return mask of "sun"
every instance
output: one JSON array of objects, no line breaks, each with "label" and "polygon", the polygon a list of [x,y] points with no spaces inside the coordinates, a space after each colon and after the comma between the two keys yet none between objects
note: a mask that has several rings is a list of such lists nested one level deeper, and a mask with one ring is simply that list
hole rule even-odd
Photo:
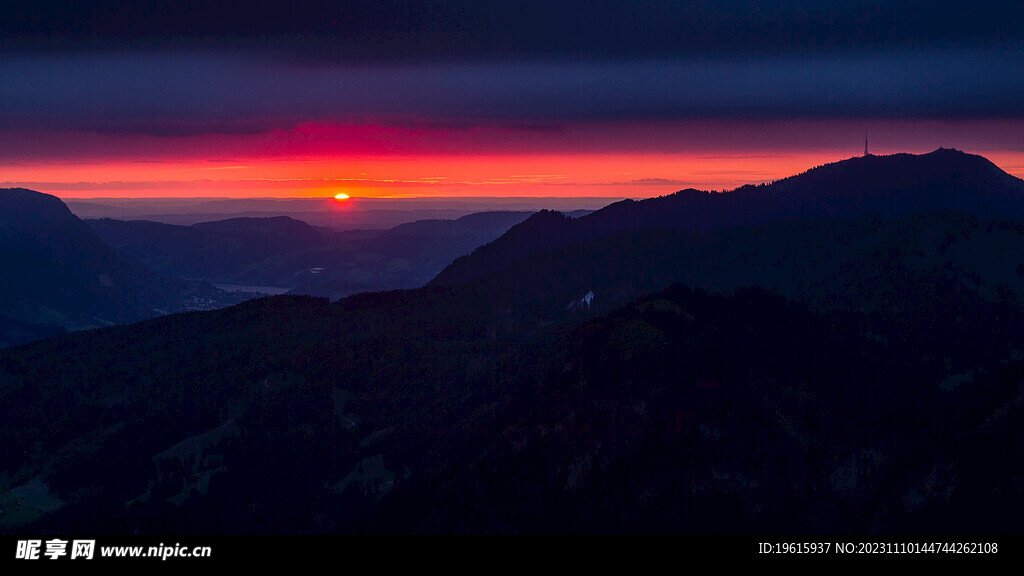
[{"label": "sun", "polygon": [[347,200],[351,197],[350,196],[344,193],[340,193],[336,195],[335,194],[334,199],[342,201]]}]

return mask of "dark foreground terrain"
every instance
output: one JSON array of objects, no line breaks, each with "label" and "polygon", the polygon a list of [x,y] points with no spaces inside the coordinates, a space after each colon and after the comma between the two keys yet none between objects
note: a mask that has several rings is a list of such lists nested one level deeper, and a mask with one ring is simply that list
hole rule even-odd
[{"label": "dark foreground terrain", "polygon": [[0,488],[17,509],[0,517],[3,531],[56,532],[927,532],[1019,532],[1024,486],[1024,184],[977,156],[942,149],[927,156],[858,157],[770,185],[714,195],[686,191],[650,201],[619,203],[575,220],[542,211],[450,267],[423,289],[360,294],[333,303],[324,298],[284,296],[255,300],[222,310],[171,315],[136,324],[65,335],[0,352]]}]

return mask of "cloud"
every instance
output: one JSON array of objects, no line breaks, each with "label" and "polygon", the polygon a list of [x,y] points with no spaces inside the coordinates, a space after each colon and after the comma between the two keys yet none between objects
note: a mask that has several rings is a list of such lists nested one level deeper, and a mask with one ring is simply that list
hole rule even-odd
[{"label": "cloud", "polygon": [[[21,188],[47,190],[76,191],[166,190],[189,190],[198,188],[217,189],[227,188],[234,189],[270,190],[335,188],[341,186],[363,188],[405,188],[447,186],[465,186],[469,185],[498,183],[497,181],[477,182],[466,182],[440,181],[436,178],[410,179],[348,178],[269,178],[265,179],[206,179],[184,180],[118,181],[93,182],[89,181],[62,182],[58,181],[14,181],[0,182],[0,188]],[[528,179],[512,179],[507,183],[534,182]]]},{"label": "cloud", "polygon": [[971,3],[960,0],[861,0],[689,1],[685,2],[617,0],[521,0],[514,2],[481,2],[477,0],[370,0],[281,2],[234,0],[123,1],[119,0],[8,0],[0,10],[0,35],[5,47],[31,51],[80,48],[118,50],[128,47],[161,47],[173,49],[226,48],[306,61],[343,62],[404,62],[453,58],[459,59],[544,57],[625,58],[689,57],[710,54],[816,53],[932,46],[955,48],[1019,44],[1023,38],[1024,7],[1017,3]]},{"label": "cloud", "polygon": [[835,118],[920,118],[963,119],[1024,117],[1024,74],[1019,66],[1022,52],[924,50],[857,54],[587,62],[564,60],[432,63],[361,66],[336,65],[304,66],[226,53],[131,52],[123,54],[37,54],[6,57],[0,63],[0,129],[45,129],[170,137],[210,134],[239,135],[263,134],[307,123],[373,123],[415,130],[417,126],[456,133],[482,126],[521,131],[556,132],[573,123],[632,121],[666,122],[702,119]]},{"label": "cloud", "polygon": [[[646,178],[634,179],[625,184],[644,185],[669,186],[688,186],[692,184],[692,182],[675,179],[662,178],[656,177],[650,177]],[[617,182],[616,182],[612,184],[622,184]]]}]

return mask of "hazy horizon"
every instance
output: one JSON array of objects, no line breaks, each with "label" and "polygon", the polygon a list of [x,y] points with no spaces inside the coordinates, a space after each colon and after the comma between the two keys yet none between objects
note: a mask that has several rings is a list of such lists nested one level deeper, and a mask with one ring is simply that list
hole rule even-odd
[{"label": "hazy horizon", "polygon": [[[166,167],[164,161],[51,162],[35,163],[7,162],[0,171],[0,187],[20,187],[51,194],[70,201],[190,199],[308,199],[331,198],[340,193],[364,200],[419,200],[428,199],[468,201],[482,198],[517,199],[559,198],[598,199],[649,198],[688,188],[717,191],[770,182],[817,166],[861,155],[863,140],[854,140],[848,150],[813,149],[710,156],[688,153],[601,154],[567,155],[543,157],[465,158],[435,162],[421,159],[418,170],[440,166],[477,173],[469,179],[446,176],[379,178],[369,175],[340,178],[318,175],[319,165],[254,159],[246,166],[209,166],[217,162],[197,158],[198,165]],[[940,147],[950,147],[987,157],[1009,173],[1024,178],[1024,155],[1015,151],[992,149],[976,139],[948,137],[923,145],[892,148],[879,141],[871,145],[872,154],[926,153]],[[152,179],[158,172],[180,178],[181,174],[246,171],[249,177],[229,179]],[[389,169],[409,170],[410,161],[404,158],[377,159],[372,164]],[[101,174],[110,181],[84,180]],[[531,166],[541,173],[528,173]],[[67,181],[53,179],[62,174]],[[1004,126],[1015,129],[1014,121]],[[324,162],[336,163],[327,156]]]},{"label": "hazy horizon", "polygon": [[430,198],[353,198],[342,201],[331,198],[281,198],[253,197],[249,198],[132,198],[62,199],[74,215],[84,219],[107,218],[126,220],[147,220],[178,225],[189,225],[208,221],[242,217],[262,217],[287,216],[314,225],[325,226],[340,230],[353,229],[382,229],[420,220],[442,219],[450,220],[481,212],[531,212],[546,209],[570,213],[595,210],[622,199],[613,197],[556,197],[542,198],[520,197]]}]

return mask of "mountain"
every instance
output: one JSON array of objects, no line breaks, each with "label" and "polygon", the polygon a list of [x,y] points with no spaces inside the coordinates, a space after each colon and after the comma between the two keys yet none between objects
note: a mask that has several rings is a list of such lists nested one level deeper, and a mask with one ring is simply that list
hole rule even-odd
[{"label": "mountain", "polygon": [[541,213],[512,229],[506,235],[454,262],[431,282],[435,285],[453,285],[501,269],[537,248],[550,248],[598,239],[616,231],[661,228],[704,230],[753,225],[785,220],[872,215],[889,217],[927,211],[954,211],[981,217],[1024,218],[1024,181],[1006,173],[983,157],[941,148],[931,153],[920,155],[863,156],[817,167],[802,174],[759,186],[746,186],[722,194],[689,189],[667,196],[638,201],[623,200],[575,220],[559,218],[556,213]]},{"label": "mountain", "polygon": [[238,218],[181,226],[146,221],[88,220],[88,224],[104,241],[162,274],[223,284],[280,287],[297,293],[337,298],[361,291],[416,287],[426,283],[454,259],[498,237],[510,227],[528,217],[530,212],[482,212],[451,220],[423,220],[400,225],[388,230],[355,230],[338,232],[325,228],[315,227],[289,217],[255,218]]},{"label": "mountain", "polygon": [[[1013,442],[1020,419],[1020,359],[977,360],[970,371],[945,367],[941,347],[915,351],[915,327],[898,325],[886,334],[870,332],[858,316],[827,315],[756,288],[719,295],[677,286],[603,315],[570,314],[548,327],[506,325],[468,289],[369,294],[331,304],[324,299],[284,296],[251,301],[229,309],[165,317],[134,325],[67,336],[0,353],[2,489],[15,496],[33,493],[33,503],[0,519],[0,528],[41,533],[88,528],[96,533],[153,532],[832,532],[1010,530],[1024,500],[1012,487],[1024,449]],[[1019,309],[977,336],[976,347],[1021,345]],[[999,504],[1000,513],[987,521],[970,505],[982,498]],[[950,325],[935,336],[960,338]]]},{"label": "mountain", "polygon": [[269,252],[273,244],[284,250],[299,250],[330,237],[332,230],[328,228],[314,227],[301,221],[284,216],[277,217],[257,218],[246,217],[199,223],[190,227],[196,230],[205,231],[235,238],[241,242],[256,242],[262,250]]},{"label": "mountain", "polygon": [[[31,533],[368,532],[975,533],[1016,532],[1024,508],[1021,392],[1024,376],[1024,222],[932,209],[906,214],[781,219],[708,229],[624,227],[585,241],[529,246],[529,256],[460,283],[355,295],[338,301],[290,295],[252,300],[227,309],[174,315],[0,350],[0,492],[23,506],[0,517],[0,530]],[[527,219],[507,234],[541,223],[549,230],[571,230],[575,222],[550,211]]]},{"label": "mountain", "polygon": [[[805,304],[818,313],[856,314],[863,331],[913,342],[915,353],[966,372],[978,358],[1004,358],[1013,354],[1012,324],[1006,323],[1024,303],[1024,224],[1020,221],[983,220],[954,213],[924,213],[889,219],[871,216],[857,218],[790,221],[701,232],[667,229],[620,231],[597,240],[533,252],[504,269],[455,286],[431,286],[441,294],[458,293],[466,305],[492,311],[494,318],[528,331],[565,320],[566,316],[608,313],[644,295],[676,283],[724,294],[752,285]],[[589,303],[581,307],[580,299],[590,293]]]},{"label": "mountain", "polygon": [[200,279],[212,282],[277,286],[287,286],[295,281],[290,277],[312,268],[309,259],[302,260],[303,253],[331,248],[336,233],[328,229],[312,227],[303,222],[282,216],[269,218],[239,218],[182,226],[145,221],[89,220],[88,224],[103,240],[120,251],[139,260],[162,274],[179,277]]},{"label": "mountain", "polygon": [[348,231],[338,233],[339,241],[346,246],[344,253],[323,253],[320,272],[303,276],[291,293],[328,297],[334,299],[361,292],[413,288],[426,284],[455,259],[499,237],[511,227],[530,217],[531,212],[482,212],[464,216],[453,220],[423,220],[405,224],[377,233]]},{"label": "mountain", "polygon": [[0,189],[0,265],[5,270],[0,285],[0,347],[72,330],[136,321],[170,311],[202,306],[201,300],[214,298],[214,290],[210,287],[166,279],[151,272],[139,263],[124,257],[105,244],[56,197],[24,189]]}]

